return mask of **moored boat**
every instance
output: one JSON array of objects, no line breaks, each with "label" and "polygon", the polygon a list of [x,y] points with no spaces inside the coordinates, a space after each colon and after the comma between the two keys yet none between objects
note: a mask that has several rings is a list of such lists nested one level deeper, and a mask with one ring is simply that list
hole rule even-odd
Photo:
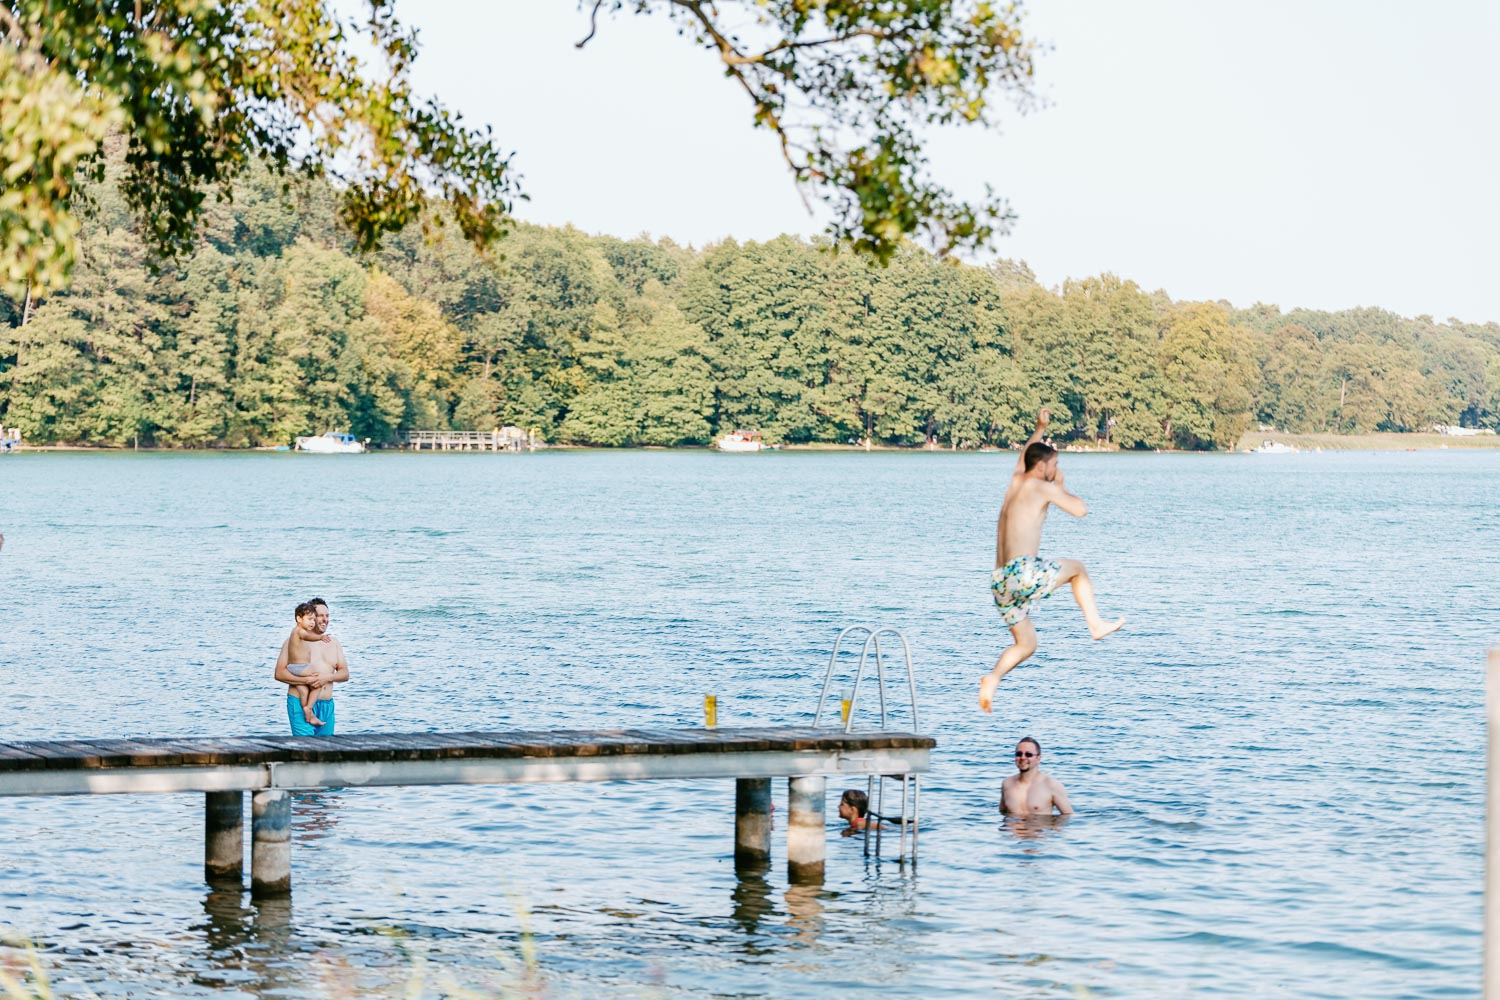
[{"label": "moored boat", "polygon": [[715,441],[715,445],[720,451],[729,452],[757,452],[768,449],[758,432],[737,430],[727,434]]},{"label": "moored boat", "polygon": [[327,454],[357,454],[366,451],[364,444],[360,442],[351,434],[330,431],[320,436],[296,437],[294,450],[308,453]]},{"label": "moored boat", "polygon": [[1261,445],[1253,449],[1253,453],[1266,454],[1288,454],[1297,452],[1298,448],[1270,439],[1266,439]]}]

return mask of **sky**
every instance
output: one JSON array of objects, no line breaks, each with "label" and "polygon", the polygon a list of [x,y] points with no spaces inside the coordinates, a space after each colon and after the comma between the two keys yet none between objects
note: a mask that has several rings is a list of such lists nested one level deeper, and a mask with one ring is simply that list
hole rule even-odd
[{"label": "sky", "polygon": [[[987,182],[1008,199],[1019,218],[1010,234],[996,239],[990,255],[1026,260],[1046,285],[1108,271],[1179,298],[1335,309],[1370,305],[1441,320],[1500,321],[1500,42],[1500,4],[1457,0],[1416,6],[1379,0],[1320,0],[1204,3],[1187,0],[1037,0],[1024,6],[1026,29],[1047,48],[1037,61],[1037,83],[1047,105],[1023,116],[1002,101],[997,129],[955,129],[928,136],[933,175],[959,193],[979,194]],[[589,16],[569,0],[406,0],[397,13],[421,32],[413,82],[476,125],[490,125],[498,145],[511,152],[529,199],[515,213],[527,221],[625,237],[646,233],[697,246],[723,239],[764,240],[782,233],[816,235],[827,219],[804,206],[771,133],[753,128],[748,100],[718,69],[715,57],[677,34],[665,16],[621,13],[602,18],[596,37],[580,51]]]}]

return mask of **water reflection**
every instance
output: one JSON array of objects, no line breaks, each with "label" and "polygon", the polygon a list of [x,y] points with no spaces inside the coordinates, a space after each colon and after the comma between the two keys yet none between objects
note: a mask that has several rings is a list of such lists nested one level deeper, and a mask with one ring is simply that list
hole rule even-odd
[{"label": "water reflection", "polygon": [[1059,831],[1074,818],[1070,815],[1015,817],[1003,817],[1001,826],[1018,839],[1042,839]]},{"label": "water reflection", "polygon": [[731,892],[731,917],[746,936],[741,945],[741,950],[748,955],[763,955],[773,950],[762,943],[760,939],[762,922],[774,914],[775,906],[772,896],[772,888],[766,876],[769,870],[769,865],[750,866],[746,865],[740,868],[738,877]]},{"label": "water reflection", "polygon": [[198,930],[202,933],[204,967],[194,977],[201,985],[221,987],[235,985],[259,994],[281,991],[292,993],[305,984],[297,960],[302,950],[294,939],[292,902],[290,898],[247,901],[249,895],[238,883],[212,885],[202,900],[204,919]]},{"label": "water reflection", "polygon": [[318,849],[318,842],[324,839],[337,827],[342,810],[344,797],[343,789],[327,789],[294,792],[292,805],[294,848],[301,846]]},{"label": "water reflection", "polygon": [[824,908],[823,899],[825,892],[821,885],[790,884],[784,896],[787,910],[786,926],[794,930],[790,942],[805,947],[814,947],[818,945],[824,929]]},{"label": "water reflection", "polygon": [[[1069,815],[1016,817],[1007,816],[1001,820],[1001,829],[1017,839],[1031,841],[1041,841],[1059,832],[1073,817]],[[1035,853],[1029,847],[1025,853]]]}]

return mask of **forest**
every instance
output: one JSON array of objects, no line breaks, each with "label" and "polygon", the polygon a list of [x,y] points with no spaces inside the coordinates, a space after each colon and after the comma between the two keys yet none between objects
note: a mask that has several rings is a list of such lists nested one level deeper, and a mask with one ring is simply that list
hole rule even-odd
[{"label": "forest", "polygon": [[29,444],[205,448],[277,446],[334,428],[383,445],[404,430],[520,426],[551,442],[592,446],[699,446],[732,429],[756,429],[770,441],[973,448],[1023,440],[1040,405],[1051,406],[1057,441],[1124,449],[1224,449],[1256,423],[1292,432],[1415,431],[1439,424],[1500,428],[1500,325],[1404,317],[1372,307],[1334,312],[1178,300],[1107,273],[1045,288],[1022,262],[964,265],[907,245],[885,265],[823,242],[785,236],[762,243],[728,240],[697,249],[648,238],[623,239],[518,223],[487,257],[448,228],[433,240],[413,226],[363,255],[339,218],[333,189],[313,181],[288,187],[262,171],[241,179],[232,200],[209,203],[197,247],[173,261],[155,260],[110,177],[93,188],[71,288],[54,294],[0,296],[0,424],[21,428]]}]

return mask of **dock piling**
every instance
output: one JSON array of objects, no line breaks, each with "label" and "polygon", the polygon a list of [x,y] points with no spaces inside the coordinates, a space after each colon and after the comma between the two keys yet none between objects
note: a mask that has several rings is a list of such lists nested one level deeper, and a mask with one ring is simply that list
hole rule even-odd
[{"label": "dock piling", "polygon": [[821,775],[789,777],[788,787],[789,799],[787,836],[788,870],[789,880],[795,883],[821,883],[824,877],[826,853],[826,813],[825,802],[826,778]]},{"label": "dock piling", "polygon": [[244,835],[243,830],[244,795],[243,791],[210,791],[205,794],[205,840],[204,875],[207,882],[241,881],[243,874]]},{"label": "dock piling", "polygon": [[[789,775],[788,862],[793,878],[821,885],[827,853],[825,803],[827,775],[843,783],[871,775],[900,775],[927,771],[935,741],[930,737],[897,731],[845,732],[810,726],[437,733],[388,733],[312,741],[297,736],[185,737],[134,740],[0,741],[0,800],[13,796],[104,794],[202,794],[205,812],[203,874],[215,889],[240,889],[248,863],[252,896],[259,901],[285,899],[291,892],[291,790],[444,785],[494,785],[635,780],[735,779],[735,861],[739,878],[763,878],[770,865],[772,782]],[[245,792],[251,792],[249,861],[245,861]],[[180,860],[196,867],[191,852]]]},{"label": "dock piling", "polygon": [[252,798],[252,869],[251,892],[253,898],[262,898],[291,895],[290,848],[291,794],[283,789],[263,789],[255,792]]},{"label": "dock piling", "polygon": [[769,863],[771,834],[771,806],[772,794],[770,778],[736,778],[735,861],[737,869],[762,869]]}]

